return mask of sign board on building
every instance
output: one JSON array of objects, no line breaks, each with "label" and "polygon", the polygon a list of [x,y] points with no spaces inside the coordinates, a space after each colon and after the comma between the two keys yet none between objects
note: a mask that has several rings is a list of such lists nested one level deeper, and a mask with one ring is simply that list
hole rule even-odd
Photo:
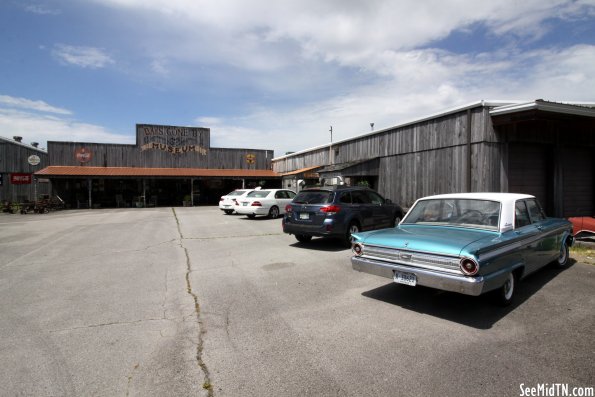
[{"label": "sign board on building", "polygon": [[256,156],[253,154],[246,154],[246,162],[249,164],[254,164],[256,161]]},{"label": "sign board on building", "polygon": [[93,156],[91,150],[90,150],[86,148],[80,148],[75,151],[75,156],[76,160],[80,163],[86,163],[91,161]]},{"label": "sign board on building", "polygon": [[153,150],[157,150],[174,155],[183,155],[192,153],[206,156],[209,148],[210,130],[206,128],[192,127],[163,126],[159,125],[146,125],[137,125],[137,142],[140,146],[141,151]]},{"label": "sign board on building", "polygon": [[32,155],[28,157],[28,163],[31,165],[35,166],[39,164],[41,160],[39,156],[35,155]]},{"label": "sign board on building", "polygon": [[19,185],[22,184],[31,184],[32,182],[32,174],[24,173],[11,173],[10,176],[10,180],[11,184]]}]

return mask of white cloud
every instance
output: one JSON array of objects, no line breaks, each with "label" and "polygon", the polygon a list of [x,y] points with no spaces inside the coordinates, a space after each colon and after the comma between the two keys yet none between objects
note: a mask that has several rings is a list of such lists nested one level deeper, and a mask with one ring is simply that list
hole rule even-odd
[{"label": "white cloud", "polygon": [[30,100],[25,98],[8,96],[6,95],[0,95],[0,104],[6,105],[6,106],[32,110],[42,112],[52,113],[66,115],[72,114],[69,110],[52,106],[43,101],[39,100]]},{"label": "white cloud", "polygon": [[[121,28],[127,33],[118,35],[118,44],[126,43],[126,49],[117,53],[131,55],[130,68],[135,73],[153,73],[159,89],[165,91],[178,80],[192,88],[193,76],[202,76],[207,85],[217,78],[227,87],[195,85],[196,90],[221,95],[219,91],[229,87],[246,93],[247,100],[237,107],[235,117],[224,116],[229,110],[207,115],[197,108],[195,121],[199,126],[212,127],[212,146],[274,148],[277,155],[329,142],[328,126],[333,125],[335,141],[371,131],[368,123],[374,122],[377,130],[480,99],[536,99],[592,101],[595,90],[595,46],[583,44],[560,49],[555,43],[535,50],[523,45],[544,38],[554,20],[579,20],[595,16],[595,5],[592,0],[567,1],[563,0],[504,0],[497,2],[465,0],[369,0],[287,0],[283,2],[230,0],[94,0],[114,11],[120,20],[138,21]],[[63,62],[89,68],[105,67],[116,62],[104,49],[59,45],[54,47],[54,55]],[[495,50],[483,52],[459,50],[455,53],[436,46],[454,32],[472,35],[479,31],[494,42]],[[75,123],[59,118],[65,131]],[[110,136],[108,131],[98,129],[99,136]],[[144,65],[134,64],[134,59],[145,59]]]},{"label": "white cloud", "polygon": [[105,67],[110,64],[114,64],[115,62],[103,49],[91,47],[77,46],[73,46],[61,44],[57,44],[52,51],[52,54],[59,60],[64,63],[81,67],[95,69]]},{"label": "white cloud", "polygon": [[39,4],[30,4],[24,6],[25,11],[36,14],[41,15],[57,15],[61,14],[61,11],[57,9],[51,8],[50,9],[47,5]]},{"label": "white cloud", "polygon": [[[2,95],[0,99],[0,131],[7,135],[24,137],[24,141],[39,142],[41,147],[47,147],[47,141],[71,141],[117,143],[134,143],[135,137],[116,134],[103,127],[73,120],[66,117],[71,114],[69,111],[51,106],[42,101],[34,101],[18,97],[14,102],[10,97]],[[34,106],[14,106],[14,103],[28,105]],[[9,107],[1,107],[2,104],[9,105]],[[38,106],[39,102],[45,106]]]},{"label": "white cloud", "polygon": [[[333,126],[333,139],[337,141],[370,132],[370,123],[375,122],[375,130],[384,129],[436,113],[457,106],[482,100],[529,100],[542,99],[556,101],[575,101],[594,102],[595,78],[595,46],[579,45],[564,49],[538,50],[517,54],[510,58],[508,53],[482,54],[476,57],[454,55],[433,50],[393,54],[407,77],[384,80],[379,83],[356,87],[348,94],[282,111],[272,108],[255,110],[247,116],[227,119],[219,118],[212,128],[212,141],[214,146],[248,147],[275,148],[275,155],[279,156],[288,151],[295,151],[330,143],[329,125]],[[523,74],[513,73],[517,70],[523,70]]]}]

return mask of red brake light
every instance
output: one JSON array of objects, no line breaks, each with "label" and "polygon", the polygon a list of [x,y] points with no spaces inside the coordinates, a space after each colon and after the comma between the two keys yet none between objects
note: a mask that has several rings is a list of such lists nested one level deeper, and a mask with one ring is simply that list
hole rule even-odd
[{"label": "red brake light", "polygon": [[250,205],[253,206],[262,206],[262,205],[259,201],[255,201]]},{"label": "red brake light", "polygon": [[358,256],[362,256],[363,254],[363,246],[359,243],[355,243],[357,244],[354,244],[352,249],[355,255]]},{"label": "red brake light", "polygon": [[291,213],[293,210],[291,205],[289,203],[287,206],[286,204],[285,211],[287,213]]},{"label": "red brake light", "polygon": [[322,207],[320,210],[325,213],[330,214],[334,214],[340,211],[341,207],[336,205],[330,205],[328,206]]},{"label": "red brake light", "polygon": [[462,272],[466,275],[474,275],[478,272],[479,268],[479,266],[475,260],[468,258],[462,258],[460,262],[460,268]]}]

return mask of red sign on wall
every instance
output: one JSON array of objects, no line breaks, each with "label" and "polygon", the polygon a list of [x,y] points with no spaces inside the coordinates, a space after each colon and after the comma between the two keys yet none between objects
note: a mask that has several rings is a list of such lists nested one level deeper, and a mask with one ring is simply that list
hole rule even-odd
[{"label": "red sign on wall", "polygon": [[32,174],[20,173],[11,173],[10,176],[10,180],[11,184],[31,184],[32,182]]},{"label": "red sign on wall", "polygon": [[92,153],[89,149],[85,148],[80,148],[76,150],[75,155],[76,160],[81,163],[86,163],[91,161],[93,156],[92,157]]}]

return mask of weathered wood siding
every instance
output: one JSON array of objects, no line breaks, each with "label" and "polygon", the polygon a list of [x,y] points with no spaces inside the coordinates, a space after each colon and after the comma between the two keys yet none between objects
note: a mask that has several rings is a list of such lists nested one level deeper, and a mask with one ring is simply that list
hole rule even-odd
[{"label": "weathered wood siding", "polygon": [[[30,200],[34,200],[35,184],[13,185],[10,182],[10,173],[22,173],[31,174],[42,169],[48,165],[48,156],[46,152],[30,146],[7,140],[0,140],[0,171],[3,183],[0,187],[0,200],[19,201]],[[49,194],[51,187],[50,183],[37,183],[37,195]],[[38,155],[41,161],[38,165],[33,166],[28,163],[28,158],[32,155]]]},{"label": "weathered wood siding", "polygon": [[[501,177],[501,139],[492,126],[488,108],[478,107],[427,120],[418,122],[334,144],[332,152],[334,164],[380,158],[378,173],[378,191],[387,197],[406,206],[411,205],[416,199],[427,195],[471,191],[500,191]],[[279,159],[273,162],[273,169],[278,172],[288,172],[296,169],[329,163],[329,148],[325,147]]]},{"label": "weathered wood siding", "polygon": [[[499,142],[500,140],[493,129],[489,120],[489,109],[481,107],[452,114],[399,127],[333,144],[332,156],[334,163],[338,163],[371,159],[377,157],[384,157],[457,146],[466,145],[470,139],[473,144],[484,142]],[[273,162],[273,169],[278,172],[288,172],[301,168],[312,166],[329,164],[329,146],[281,158]],[[471,124],[471,137],[468,136],[468,123],[469,117]]]},{"label": "weathered wood siding", "polygon": [[[63,142],[48,142],[49,164],[54,165],[76,166],[81,165],[75,157],[76,150],[84,148],[92,152],[92,159],[83,165],[106,167],[136,167],[159,168],[201,168],[224,169],[270,169],[273,151],[267,150],[211,148],[206,150],[206,154],[194,152],[175,154],[160,150],[142,150],[136,145],[89,143]],[[251,164],[246,161],[246,154],[254,155],[255,162]]]}]

